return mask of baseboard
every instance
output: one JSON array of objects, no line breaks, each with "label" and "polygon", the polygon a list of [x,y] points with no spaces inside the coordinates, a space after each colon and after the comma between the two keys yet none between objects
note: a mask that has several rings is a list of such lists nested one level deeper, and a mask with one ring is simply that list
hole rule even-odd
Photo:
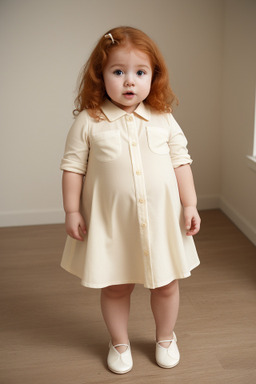
[{"label": "baseboard", "polygon": [[240,214],[223,198],[221,198],[220,201],[220,207],[219,207],[229,218],[245,235],[255,246],[256,244],[256,228],[254,227]]},{"label": "baseboard", "polygon": [[21,226],[34,225],[53,224],[64,223],[64,213],[62,209],[56,209],[54,210],[38,210],[9,212],[3,213],[5,212],[0,212],[0,227]]},{"label": "baseboard", "polygon": [[[30,210],[26,211],[4,212],[0,212],[0,227],[20,226],[49,224],[64,223],[64,213],[62,209],[58,210],[55,209],[51,210]],[[200,210],[213,209],[219,208],[220,205],[218,196],[202,196],[198,198],[198,206]]]},{"label": "baseboard", "polygon": [[[64,223],[64,213],[62,209],[57,209],[53,210],[45,210],[25,211],[9,212],[5,213],[0,211],[0,227],[22,226],[31,225],[38,225],[51,224]],[[198,196],[198,210],[217,209],[221,209],[240,230],[251,240],[254,245],[256,245],[256,229],[223,198],[217,195],[210,195],[206,196]]]}]

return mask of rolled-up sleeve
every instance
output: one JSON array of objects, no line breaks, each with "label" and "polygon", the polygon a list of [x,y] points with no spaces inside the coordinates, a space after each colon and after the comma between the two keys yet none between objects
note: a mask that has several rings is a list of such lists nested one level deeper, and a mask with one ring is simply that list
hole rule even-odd
[{"label": "rolled-up sleeve", "polygon": [[83,111],[77,117],[69,131],[66,142],[65,148],[64,155],[61,161],[60,168],[62,170],[81,174],[85,175],[86,174],[88,158],[89,154],[89,146],[88,123],[88,119],[87,112]]},{"label": "rolled-up sleeve", "polygon": [[172,115],[168,115],[168,117],[169,122],[171,131],[170,138],[168,143],[170,150],[170,155],[173,166],[175,168],[179,167],[179,166],[192,163],[192,160],[188,152],[187,145],[187,140],[182,130]]}]

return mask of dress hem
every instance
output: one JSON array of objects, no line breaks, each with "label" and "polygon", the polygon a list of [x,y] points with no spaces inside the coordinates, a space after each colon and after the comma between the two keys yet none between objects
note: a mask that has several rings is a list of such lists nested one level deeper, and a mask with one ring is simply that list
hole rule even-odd
[{"label": "dress hem", "polygon": [[187,272],[171,278],[166,281],[155,284],[153,285],[155,286],[150,286],[146,285],[144,281],[134,280],[119,281],[108,283],[107,282],[103,283],[89,283],[83,280],[80,276],[73,272],[68,269],[62,265],[61,266],[64,270],[70,273],[75,276],[81,280],[81,285],[87,288],[98,289],[106,288],[106,287],[115,285],[130,284],[139,284],[144,286],[145,288],[150,289],[154,289],[162,287],[171,283],[172,281],[190,277],[191,275],[191,271],[201,264],[199,260],[196,264],[190,267],[191,268]]}]

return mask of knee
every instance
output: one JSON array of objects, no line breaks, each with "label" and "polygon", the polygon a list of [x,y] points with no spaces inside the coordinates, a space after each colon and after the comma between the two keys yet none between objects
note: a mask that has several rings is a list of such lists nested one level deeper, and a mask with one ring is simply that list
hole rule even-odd
[{"label": "knee", "polygon": [[165,297],[169,297],[176,294],[179,289],[178,280],[174,280],[174,281],[167,285],[151,290],[151,294],[159,296],[164,298]]},{"label": "knee", "polygon": [[107,287],[102,289],[102,293],[106,296],[115,299],[119,299],[128,296],[130,296],[133,290],[135,285],[133,284],[124,284],[120,285],[116,285],[110,286]]}]

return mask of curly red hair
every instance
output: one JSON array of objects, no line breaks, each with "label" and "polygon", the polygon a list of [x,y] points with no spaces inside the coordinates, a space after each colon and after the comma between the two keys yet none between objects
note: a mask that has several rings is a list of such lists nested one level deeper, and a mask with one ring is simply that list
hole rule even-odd
[{"label": "curly red hair", "polygon": [[143,32],[135,28],[129,27],[118,27],[106,32],[111,34],[114,40],[114,43],[110,37],[101,37],[82,70],[78,91],[78,95],[75,100],[75,109],[72,114],[76,115],[84,109],[88,109],[91,116],[98,119],[101,114],[100,107],[104,101],[108,96],[105,89],[103,77],[103,71],[107,62],[111,50],[115,49],[119,46],[131,45],[145,53],[149,56],[151,62],[153,74],[150,93],[143,102],[159,112],[172,112],[171,106],[174,102],[179,103],[169,84],[169,80],[168,71],[164,59],[157,46],[152,39]]}]

